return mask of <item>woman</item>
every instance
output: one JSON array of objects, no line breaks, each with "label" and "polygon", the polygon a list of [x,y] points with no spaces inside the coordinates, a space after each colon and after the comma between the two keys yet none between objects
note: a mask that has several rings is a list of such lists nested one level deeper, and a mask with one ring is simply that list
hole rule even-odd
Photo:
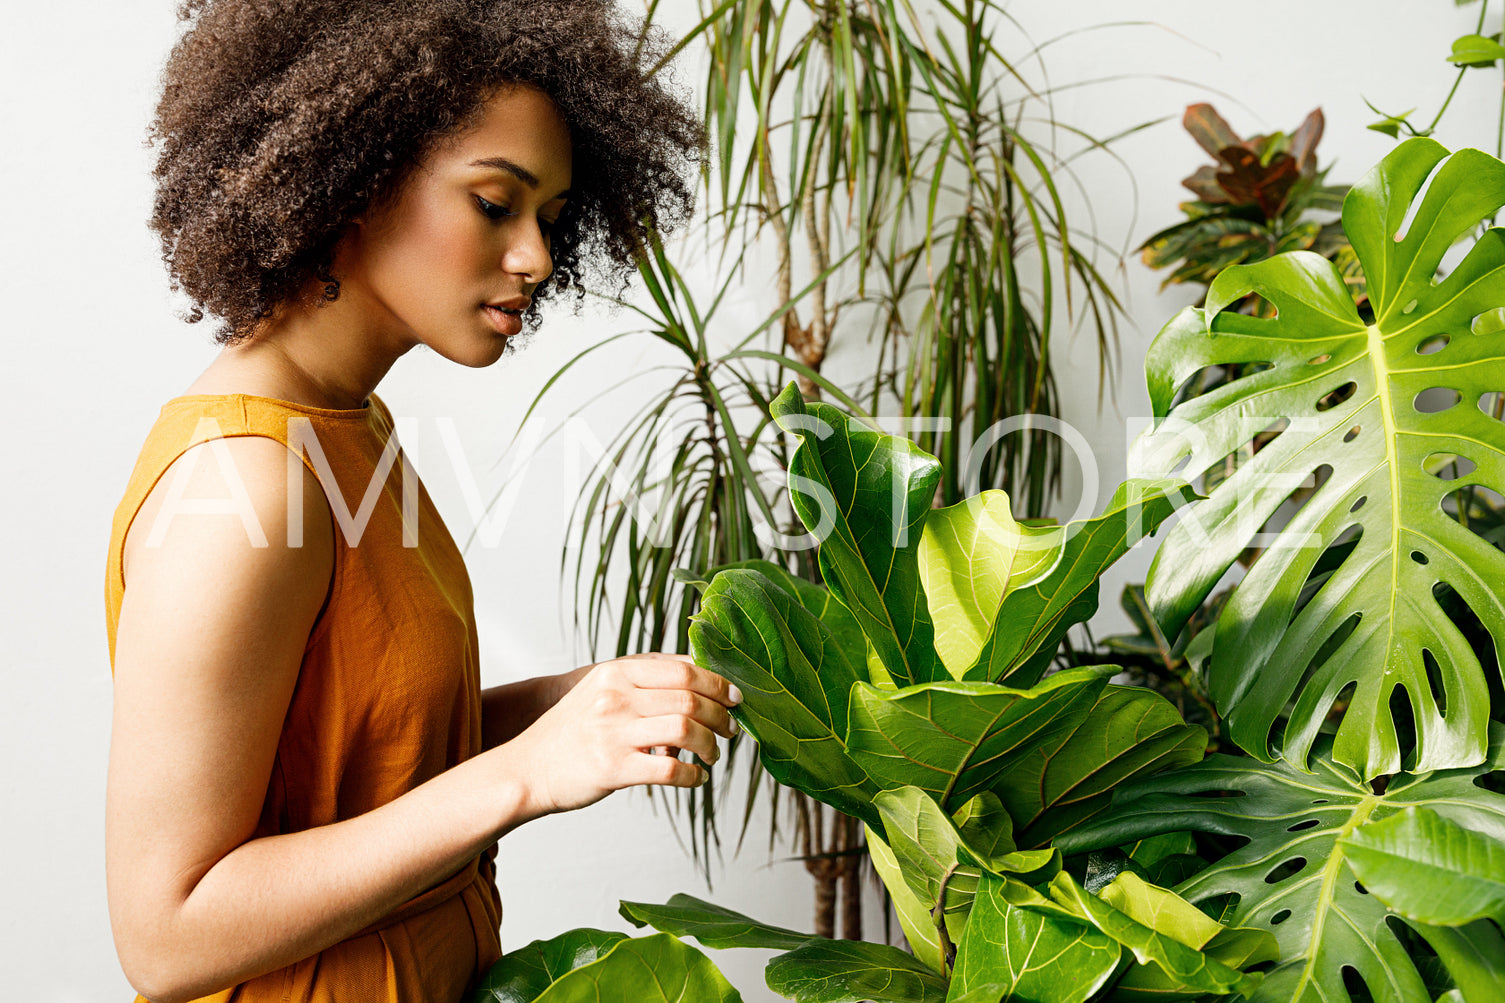
[{"label": "woman", "polygon": [[107,613],[115,691],[107,800],[107,874],[111,921],[122,966],[141,996],[158,1003],[185,1000],[462,1000],[500,953],[494,843],[514,827],[546,813],[580,808],[631,784],[703,784],[703,768],[652,751],[686,749],[713,763],[739,694],[721,678],[672,655],[649,654],[480,691],[470,587],[459,552],[392,435],[391,414],[373,390],[398,357],[419,344],[468,367],[496,362],[555,289],[579,288],[586,267],[625,282],[648,226],[669,229],[689,210],[694,190],[682,171],[703,148],[698,119],[645,71],[661,53],[599,0],[279,0],[186,2],[186,29],[169,60],[152,135],[159,148],[154,225],[175,287],[219,321],[220,356],[185,392],[162,407],[117,512],[107,572]]}]

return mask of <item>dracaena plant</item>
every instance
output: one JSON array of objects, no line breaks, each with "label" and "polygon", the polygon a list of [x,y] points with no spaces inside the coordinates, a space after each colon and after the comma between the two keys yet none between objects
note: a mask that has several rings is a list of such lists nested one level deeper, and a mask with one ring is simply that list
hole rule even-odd
[{"label": "dracaena plant", "polygon": [[[704,120],[715,150],[705,165],[705,239],[686,248],[698,263],[725,263],[712,291],[699,296],[663,248],[650,245],[639,270],[652,302],[633,307],[668,354],[666,365],[626,375],[637,403],[578,496],[561,570],[573,564],[577,620],[594,653],[685,648],[697,594],[676,584],[676,568],[697,575],[736,559],[765,558],[812,578],[809,560],[772,542],[792,518],[775,498],[779,484],[758,472],[785,463],[767,403],[792,374],[809,395],[920,420],[926,448],[948,460],[939,494],[959,501],[968,470],[959,459],[976,436],[1009,418],[1060,410],[1050,345],[1064,315],[1096,340],[1105,380],[1122,306],[1094,260],[1098,242],[1060,187],[1075,181],[1071,136],[1084,140],[1078,154],[1109,146],[1057,117],[1041,49],[997,0],[959,0],[930,9],[904,0],[870,2],[705,0],[661,7],[701,16],[650,73],[684,49],[705,55]],[[845,932],[860,936],[860,827],[796,796],[793,842],[815,879],[817,929],[835,928],[838,883]],[[1061,482],[1061,439],[1032,425],[977,452],[979,483],[1012,490],[1022,515],[1041,515]],[[690,849],[705,864],[720,843],[720,793],[710,785],[674,801],[687,816]],[[767,320],[728,339],[718,305],[749,294]],[[822,369],[830,352],[874,344],[856,379],[834,380]],[[771,282],[750,284],[739,271],[755,249],[768,249],[776,262]],[[559,371],[543,392],[577,394]],[[654,499],[655,520],[640,520],[645,498]],[[761,787],[754,767],[749,805]],[[647,0],[650,21],[662,5]]]},{"label": "dracaena plant", "polygon": [[[801,518],[824,538],[817,558],[826,588],[752,565],[717,574],[691,630],[696,658],[737,680],[748,697],[738,712],[770,773],[862,820],[913,952],[780,930],[683,895],[663,905],[623,903],[626,919],[715,947],[777,947],[767,984],[792,1000],[961,1003],[1143,999],[1286,1001],[1496,1001],[1505,974],[1505,730],[1497,639],[1505,637],[1505,557],[1490,530],[1464,524],[1468,497],[1505,483],[1505,426],[1487,413],[1505,357],[1505,231],[1488,229],[1440,280],[1441,255],[1505,202],[1505,163],[1414,138],[1384,160],[1346,198],[1343,217],[1369,282],[1374,321],[1360,321],[1333,263],[1303,252],[1228,270],[1213,283],[1206,307],[1183,311],[1157,337],[1146,365],[1158,419],[1136,448],[1135,473],[1102,516],[1051,530],[1018,526],[998,491],[930,510],[935,461],[908,442],[864,430],[831,408],[782,394],[773,410],[800,441],[791,458],[791,491]],[[1174,637],[1294,482],[1316,471],[1320,485],[1256,561],[1189,658],[1202,673],[1239,752],[1200,758],[1204,736],[1151,691],[1108,685],[1109,666],[1043,673],[1061,631],[1096,610],[1098,577],[1131,539],[1182,509],[1152,568],[1146,600],[1160,637]],[[1232,478],[1197,499],[1181,481],[1262,428],[1263,407],[1293,423]],[[1209,393],[1178,402],[1178,390],[1200,365],[1265,362],[1266,366]],[[1226,308],[1251,291],[1275,305],[1276,316],[1257,319]],[[1438,387],[1458,395],[1452,407],[1427,406]],[[549,1003],[598,998],[559,993]]]}]

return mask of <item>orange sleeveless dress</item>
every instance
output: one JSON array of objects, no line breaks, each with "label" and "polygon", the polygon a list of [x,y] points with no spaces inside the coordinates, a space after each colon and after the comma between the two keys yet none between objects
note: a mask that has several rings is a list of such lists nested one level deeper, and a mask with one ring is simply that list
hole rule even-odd
[{"label": "orange sleeveless dress", "polygon": [[[192,445],[221,436],[259,435],[276,439],[296,452],[318,479],[334,514],[335,559],[331,591],[307,641],[255,836],[301,831],[363,814],[398,797],[482,750],[478,642],[471,585],[461,554],[395,438],[392,414],[374,393],[365,408],[333,411],[249,394],[178,396],[165,404],[146,439],[113,521],[105,590],[111,673],[123,592],[122,545],[135,514],[166,468]],[[221,1003],[459,1003],[500,956],[501,901],[495,885],[495,844],[464,868],[357,935],[284,969],[273,971],[203,999]]]}]

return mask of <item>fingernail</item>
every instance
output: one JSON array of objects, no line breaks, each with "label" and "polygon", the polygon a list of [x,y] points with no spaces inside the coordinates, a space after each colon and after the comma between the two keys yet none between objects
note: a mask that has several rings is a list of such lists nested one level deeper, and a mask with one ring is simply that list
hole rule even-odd
[{"label": "fingernail", "polygon": [[702,767],[700,771],[701,775],[699,782],[698,780],[697,786],[706,784],[710,778],[709,771]]},{"label": "fingernail", "polygon": [[730,722],[730,733],[732,737],[738,736],[741,730],[740,726],[736,720],[732,719]]},{"label": "fingernail", "polygon": [[743,699],[742,691],[734,684],[729,685],[729,698],[733,705],[740,704]]}]

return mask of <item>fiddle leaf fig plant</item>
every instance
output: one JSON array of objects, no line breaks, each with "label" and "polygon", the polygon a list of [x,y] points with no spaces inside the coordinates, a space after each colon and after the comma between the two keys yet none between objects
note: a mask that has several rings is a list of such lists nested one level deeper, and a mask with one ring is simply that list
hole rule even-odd
[{"label": "fiddle leaf fig plant", "polygon": [[[1180,471],[1193,479],[1278,421],[1281,432],[1186,512],[1156,554],[1147,585],[1148,600],[1167,638],[1176,636],[1261,528],[1308,477],[1319,485],[1242,580],[1218,619],[1207,672],[1211,694],[1237,745],[1260,759],[1304,765],[1331,708],[1347,706],[1331,749],[1335,760],[1367,780],[1391,773],[1474,766],[1485,758],[1490,700],[1485,666],[1441,604],[1451,591],[1494,638],[1505,638],[1505,553],[1458,521],[1459,497],[1480,488],[1505,491],[1505,425],[1486,411],[1502,384],[1505,342],[1480,328],[1505,301],[1505,231],[1487,229],[1445,277],[1437,278],[1444,254],[1505,202],[1505,164],[1475,150],[1450,153],[1429,139],[1412,139],[1399,146],[1351,190],[1344,204],[1343,225],[1364,268],[1375,321],[1364,323],[1333,264],[1306,251],[1222,271],[1210,288],[1205,308],[1188,308],[1171,321],[1150,347],[1146,368],[1157,425],[1135,445],[1130,469],[1147,477]],[[1245,376],[1177,404],[1177,391],[1205,366],[1245,365]],[[1343,562],[1303,605],[1297,598],[1325,552],[1353,543]],[[1252,293],[1273,305],[1277,316],[1259,319],[1224,309]]]},{"label": "fiddle leaf fig plant", "polygon": [[[734,713],[757,743],[764,767],[782,782],[863,821],[877,870],[889,888],[921,974],[870,957],[876,945],[842,946],[818,937],[771,962],[768,984],[796,1000],[960,999],[950,977],[979,885],[986,878],[1070,889],[1051,841],[1107,807],[1114,783],[1201,760],[1207,737],[1153,692],[1109,684],[1116,666],[1084,666],[1041,677],[1063,631],[1096,611],[1098,576],[1189,497],[1186,483],[1174,478],[1128,482],[1101,515],[1062,526],[1029,529],[1014,522],[1002,493],[988,492],[945,509],[931,508],[940,465],[911,442],[868,428],[827,404],[805,402],[792,383],[770,409],[797,441],[789,466],[795,510],[821,542],[817,561],[830,591],[751,562],[720,570],[706,587],[690,631],[692,657],[738,685],[745,697]],[[1175,987],[1245,985],[1239,970],[1203,960],[1199,943],[1146,928],[1115,907],[1076,904],[1077,925],[1105,926],[1115,972],[1125,951],[1156,967]],[[709,929],[708,945],[725,945],[724,917],[708,923],[706,906],[682,899],[680,907],[623,906],[629,919],[678,933]],[[965,997],[983,999],[991,980],[967,984]],[[737,931],[768,929],[748,919],[731,923]],[[1208,981],[1196,973],[1226,969],[1227,979]],[[1000,969],[996,982],[1004,992],[1013,979]]]}]

